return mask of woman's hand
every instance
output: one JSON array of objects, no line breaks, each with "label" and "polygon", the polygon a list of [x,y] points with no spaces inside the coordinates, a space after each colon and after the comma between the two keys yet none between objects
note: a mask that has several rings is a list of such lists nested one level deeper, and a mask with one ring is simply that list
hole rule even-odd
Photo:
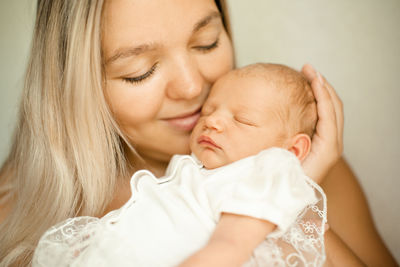
[{"label": "woman's hand", "polygon": [[310,65],[307,64],[302,67],[302,72],[310,83],[317,103],[318,120],[313,138],[310,152],[302,164],[306,174],[319,184],[340,157],[343,151],[343,128],[344,124],[343,111],[343,106],[342,102],[331,85]]}]

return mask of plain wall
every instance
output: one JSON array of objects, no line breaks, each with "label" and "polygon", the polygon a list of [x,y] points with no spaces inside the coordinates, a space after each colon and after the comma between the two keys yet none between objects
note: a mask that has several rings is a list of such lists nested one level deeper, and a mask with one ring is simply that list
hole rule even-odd
[{"label": "plain wall", "polygon": [[10,145],[11,136],[14,129],[18,107],[19,98],[22,90],[24,74],[26,66],[27,58],[29,52],[35,16],[35,1],[29,0],[0,0],[0,162],[2,162],[7,155]]},{"label": "plain wall", "polygon": [[[311,0],[291,1],[255,0],[251,1],[230,0],[231,16],[234,32],[237,60],[239,66],[260,61],[283,63],[299,69],[305,62],[312,63],[334,86],[345,105],[345,156],[359,179],[368,198],[378,229],[394,255],[400,262],[400,231],[399,227],[400,215],[399,179],[400,147],[398,139],[400,135],[400,90],[397,79],[400,75],[400,0],[362,0],[344,1]],[[27,55],[29,49],[35,9],[35,0],[1,0],[0,7],[0,162],[4,159],[8,150],[17,112],[17,103],[21,90]]]}]

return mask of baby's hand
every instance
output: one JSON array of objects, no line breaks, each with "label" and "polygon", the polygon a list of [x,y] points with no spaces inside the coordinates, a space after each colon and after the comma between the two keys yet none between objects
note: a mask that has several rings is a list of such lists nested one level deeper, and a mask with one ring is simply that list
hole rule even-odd
[{"label": "baby's hand", "polygon": [[302,163],[304,169],[306,174],[318,183],[320,183],[332,167],[333,167],[340,157],[343,151],[343,127],[344,123],[343,108],[343,104],[333,88],[320,74],[315,71],[311,65],[306,64],[302,69],[302,72],[311,84],[317,103],[318,121],[312,141],[311,149],[309,154]]}]

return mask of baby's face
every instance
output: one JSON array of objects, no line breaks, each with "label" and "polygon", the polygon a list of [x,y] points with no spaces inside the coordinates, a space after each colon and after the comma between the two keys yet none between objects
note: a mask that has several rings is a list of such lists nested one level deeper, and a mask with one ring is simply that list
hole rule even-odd
[{"label": "baby's face", "polygon": [[192,151],[205,167],[211,169],[219,167],[248,156],[256,154],[262,150],[274,146],[282,146],[282,127],[276,110],[280,110],[275,88],[269,88],[265,81],[261,78],[257,77],[239,77],[235,74],[230,73],[219,80],[218,80],[212,89],[209,96],[202,109],[201,116],[192,133],[190,145]]}]

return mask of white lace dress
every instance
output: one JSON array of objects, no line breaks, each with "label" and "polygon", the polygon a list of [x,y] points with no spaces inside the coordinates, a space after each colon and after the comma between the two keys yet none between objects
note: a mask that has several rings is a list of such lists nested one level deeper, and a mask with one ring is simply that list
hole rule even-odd
[{"label": "white lace dress", "polygon": [[325,259],[323,235],[323,226],[326,221],[326,203],[325,196],[321,189],[304,174],[297,158],[290,152],[277,148],[265,150],[255,156],[249,157],[217,169],[207,170],[192,156],[175,156],[171,161],[165,177],[157,178],[146,170],[136,172],[131,179],[132,196],[124,206],[117,210],[111,212],[102,218],[86,217],[71,218],[49,229],[42,237],[34,253],[33,266],[141,266],[148,267],[175,266],[204,246],[213,232],[222,212],[226,212],[250,216],[270,221],[277,225],[276,230],[267,236],[264,242],[254,250],[253,256],[244,266],[321,266]]}]

